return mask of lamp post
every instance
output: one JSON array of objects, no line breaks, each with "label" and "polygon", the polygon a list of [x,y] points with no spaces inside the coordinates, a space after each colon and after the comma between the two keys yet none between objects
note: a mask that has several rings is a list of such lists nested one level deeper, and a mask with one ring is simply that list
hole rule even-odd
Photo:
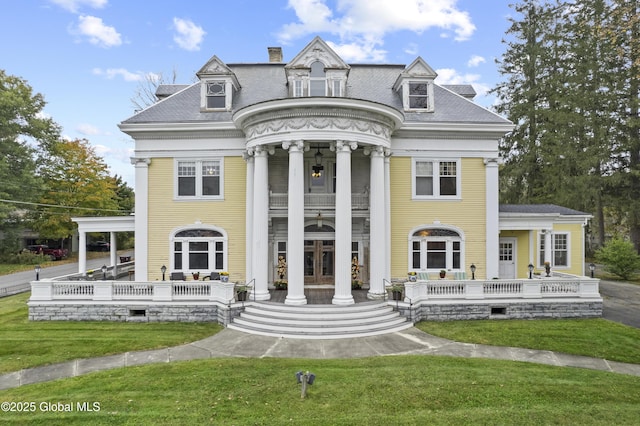
[{"label": "lamp post", "polygon": [[107,280],[106,279],[107,266],[105,265],[103,265],[101,269],[101,270],[103,274],[103,280]]},{"label": "lamp post", "polygon": [[472,280],[475,280],[475,276],[476,268],[475,264],[472,263],[470,266],[470,268],[472,275]]},{"label": "lamp post", "polygon": [[162,281],[165,281],[165,274],[167,269],[165,265],[162,265],[161,269],[162,277]]},{"label": "lamp post", "polygon": [[593,263],[591,263],[589,264],[590,276],[592,278],[594,278],[594,274],[596,267],[597,266]]},{"label": "lamp post", "polygon": [[41,270],[41,266],[40,265],[36,265],[34,269],[35,269],[36,277],[36,281],[39,281],[39,275]]},{"label": "lamp post", "polygon": [[532,274],[534,267],[534,266],[531,262],[528,266],[529,275],[529,279],[532,279]]}]

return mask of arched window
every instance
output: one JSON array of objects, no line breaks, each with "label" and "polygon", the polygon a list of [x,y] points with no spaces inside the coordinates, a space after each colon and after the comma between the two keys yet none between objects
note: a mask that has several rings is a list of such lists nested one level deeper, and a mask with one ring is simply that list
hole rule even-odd
[{"label": "arched window", "polygon": [[211,228],[190,228],[178,231],[173,235],[171,240],[172,262],[172,270],[177,271],[205,273],[215,271],[225,271],[227,268],[227,238],[224,231]]},{"label": "arched window", "polygon": [[325,65],[321,61],[316,61],[311,64],[310,75],[310,96],[326,96],[327,92]]},{"label": "arched window", "polygon": [[459,232],[453,229],[438,227],[420,227],[412,232],[409,237],[409,270],[416,271],[436,271],[444,269],[449,270],[460,270],[463,264],[464,246],[464,241]]}]

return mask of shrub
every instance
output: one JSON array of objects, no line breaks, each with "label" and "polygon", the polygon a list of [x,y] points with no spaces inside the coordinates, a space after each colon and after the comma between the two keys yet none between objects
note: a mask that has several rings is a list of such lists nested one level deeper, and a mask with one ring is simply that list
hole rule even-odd
[{"label": "shrub", "polygon": [[604,265],[604,270],[614,274],[626,280],[630,278],[640,267],[640,257],[631,242],[618,238],[614,238],[606,243],[603,247],[596,251],[596,261]]}]

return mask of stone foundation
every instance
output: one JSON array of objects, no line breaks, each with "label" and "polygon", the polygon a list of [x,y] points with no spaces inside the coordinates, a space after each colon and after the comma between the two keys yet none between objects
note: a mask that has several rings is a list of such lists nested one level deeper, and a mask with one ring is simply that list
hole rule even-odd
[{"label": "stone foundation", "polygon": [[411,307],[406,303],[397,304],[400,313],[415,322],[420,321],[479,320],[484,319],[534,319],[557,318],[593,318],[602,316],[602,301],[581,302],[573,301],[547,303],[540,301],[516,303],[518,302],[470,304],[428,304],[424,303]]},{"label": "stone foundation", "polygon": [[239,315],[243,307],[226,306],[217,304],[203,305],[181,305],[177,304],[167,305],[148,304],[122,305],[102,305],[60,304],[50,305],[44,304],[40,305],[29,302],[29,321],[103,321],[126,322],[215,322],[226,325],[230,322],[232,318]]}]

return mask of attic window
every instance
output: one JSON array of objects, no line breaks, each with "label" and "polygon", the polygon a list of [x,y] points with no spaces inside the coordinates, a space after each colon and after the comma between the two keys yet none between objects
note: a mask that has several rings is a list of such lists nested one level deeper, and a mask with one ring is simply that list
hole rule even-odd
[{"label": "attic window", "polygon": [[409,83],[409,109],[426,109],[429,107],[428,100],[428,82],[421,82],[419,83]]},{"label": "attic window", "polygon": [[316,61],[311,64],[310,75],[310,96],[326,96],[326,78],[325,67],[323,63],[319,61]]},{"label": "attic window", "polygon": [[217,81],[215,82],[210,82],[206,83],[206,105],[207,109],[221,109],[225,108],[226,97],[225,88],[225,82],[221,81]]}]

